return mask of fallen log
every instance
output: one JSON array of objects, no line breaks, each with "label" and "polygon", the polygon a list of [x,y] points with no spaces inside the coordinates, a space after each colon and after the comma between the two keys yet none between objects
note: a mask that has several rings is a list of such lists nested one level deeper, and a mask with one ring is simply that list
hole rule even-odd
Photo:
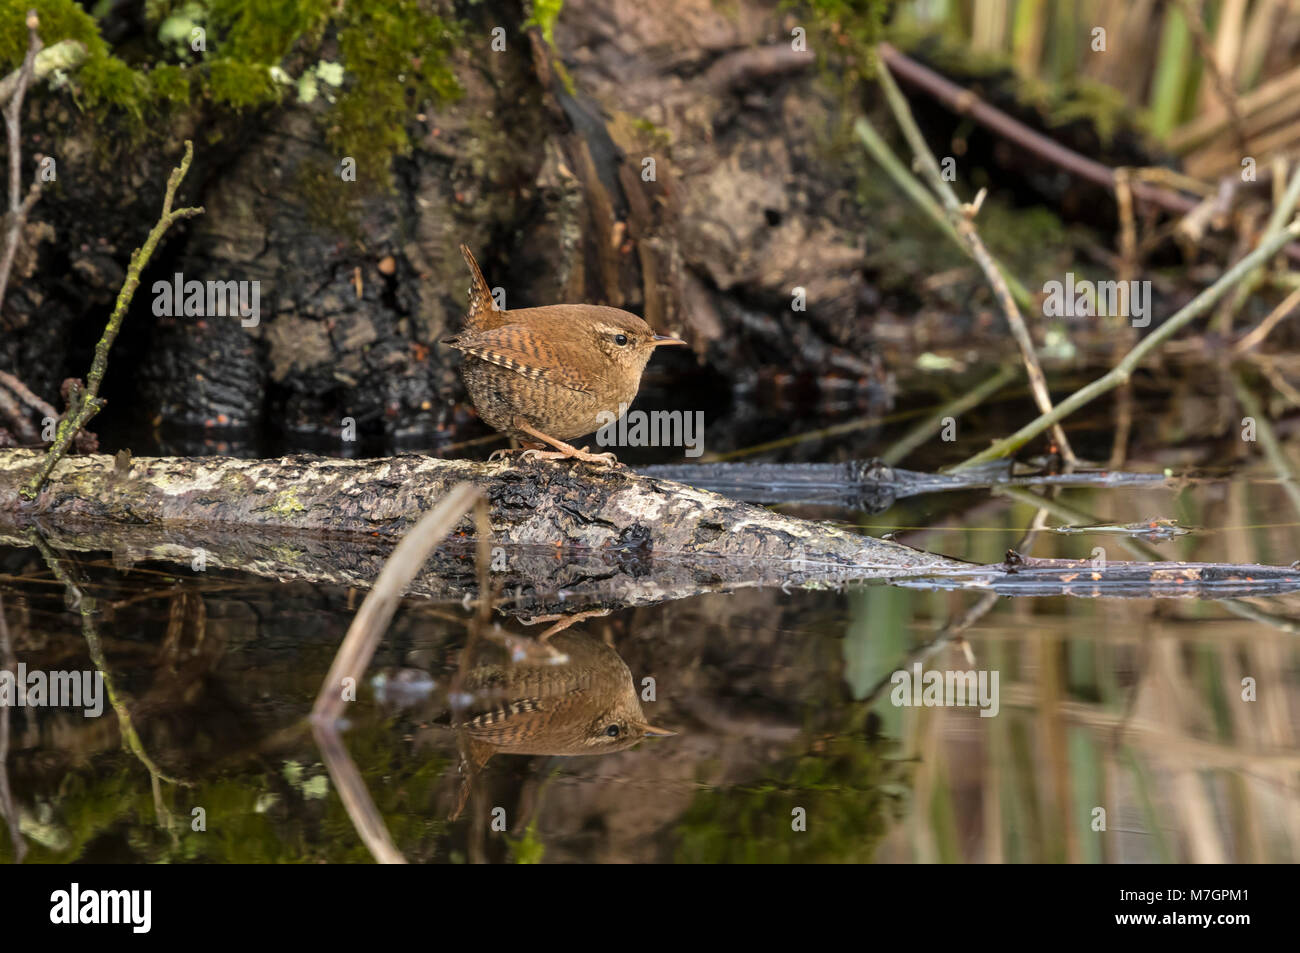
[{"label": "fallen log", "polygon": [[[633,472],[548,461],[469,462],[412,454],[372,460],[346,460],[305,455],[269,460],[76,456],[62,459],[35,500],[26,501],[18,491],[42,460],[37,451],[0,451],[0,545],[31,546],[33,533],[58,550],[111,551],[121,566],[139,560],[162,560],[199,569],[224,568],[277,578],[365,588],[376,578],[394,544],[416,520],[458,482],[479,486],[490,506],[494,583],[502,588],[498,609],[521,617],[654,603],[704,592],[756,586],[836,587],[861,582],[990,589],[1008,594],[1063,593],[1086,596],[1188,596],[1261,595],[1300,589],[1300,570],[1288,567],[1070,561],[1018,559],[984,567],[856,533],[831,524],[791,517],[696,488]],[[457,601],[478,596],[473,559],[473,521],[467,517],[457,528],[458,540],[439,549],[410,587],[413,593]]]},{"label": "fallen log", "polygon": [[[964,563],[824,524],[785,516],[684,485],[643,477],[626,468],[606,469],[548,461],[477,463],[411,454],[372,460],[347,460],[304,455],[264,461],[222,457],[117,459],[103,455],[74,456],[60,462],[36,499],[28,503],[18,492],[42,458],[36,451],[0,451],[0,543],[22,546],[35,529],[58,549],[113,551],[119,563],[155,559],[350,586],[368,587],[399,537],[454,485],[465,480],[479,487],[490,504],[495,582],[503,587],[503,607],[522,615],[664,601],[720,587],[823,584],[959,568]],[[410,590],[446,600],[477,594],[470,546],[440,548]],[[474,534],[471,518],[457,528],[464,541]]]}]

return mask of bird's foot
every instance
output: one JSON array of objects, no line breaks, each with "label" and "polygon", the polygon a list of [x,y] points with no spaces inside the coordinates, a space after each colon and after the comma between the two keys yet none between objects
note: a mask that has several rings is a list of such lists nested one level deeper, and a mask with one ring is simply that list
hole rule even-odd
[{"label": "bird's foot", "polygon": [[567,450],[546,451],[535,449],[525,450],[519,460],[551,460],[572,459],[596,465],[615,467],[623,466],[613,453],[601,453],[595,454],[587,452],[587,448],[578,449],[570,446]]},{"label": "bird's foot", "polygon": [[556,449],[553,451],[527,450],[520,459],[574,459],[593,464],[614,467],[622,467],[613,453],[591,454],[585,446],[580,450],[564,441],[548,435],[533,427],[517,415],[514,422],[519,431]]},{"label": "bird's foot", "polygon": [[544,644],[553,636],[575,624],[590,619],[609,615],[611,609],[605,608],[604,609],[590,610],[568,614],[554,614],[537,616],[528,620],[525,624],[530,625],[546,622],[555,623],[550,626],[537,637],[537,641]]}]

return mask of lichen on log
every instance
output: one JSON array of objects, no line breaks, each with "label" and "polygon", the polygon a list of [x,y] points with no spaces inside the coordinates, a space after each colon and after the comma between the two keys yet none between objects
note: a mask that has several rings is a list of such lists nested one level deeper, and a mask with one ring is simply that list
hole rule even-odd
[{"label": "lichen on log", "polygon": [[[263,461],[228,458],[139,458],[120,464],[107,455],[74,456],[60,461],[36,501],[24,501],[17,490],[41,459],[35,451],[0,451],[0,543],[21,544],[26,530],[37,523],[64,548],[113,550],[130,560],[155,559],[189,563],[199,551],[210,565],[287,578],[365,587],[374,578],[395,541],[454,485],[465,480],[479,487],[490,504],[492,543],[507,548],[504,569],[493,578],[505,589],[505,603],[524,613],[654,602],[727,586],[837,584],[852,580],[955,570],[967,564],[822,523],[786,516],[678,483],[644,477],[626,468],[609,469],[549,461],[477,463],[412,454],[372,460],[347,460],[303,455]],[[459,598],[474,591],[472,565],[450,554],[435,558],[411,591],[444,598]],[[468,518],[458,529],[464,538],[475,532]]]},{"label": "lichen on log", "polygon": [[[458,482],[473,483],[489,502],[492,545],[502,549],[492,582],[501,589],[497,608],[521,616],[655,603],[711,591],[764,586],[837,587],[858,582],[887,582],[925,588],[973,588],[1013,595],[1045,595],[1214,598],[1272,594],[1300,589],[1300,568],[1159,562],[1009,559],[983,566],[859,534],[830,523],[792,517],[693,487],[631,471],[543,460],[479,463],[411,454],[365,461],[302,455],[264,461],[223,457],[126,459],[97,455],[67,457],[59,463],[35,501],[24,500],[18,489],[41,462],[37,451],[0,450],[0,545],[27,546],[34,531],[58,549],[113,552],[117,563],[157,560],[335,585],[368,587],[401,536]],[[457,527],[458,540],[435,553],[409,591],[452,601],[476,597],[472,518]]]}]

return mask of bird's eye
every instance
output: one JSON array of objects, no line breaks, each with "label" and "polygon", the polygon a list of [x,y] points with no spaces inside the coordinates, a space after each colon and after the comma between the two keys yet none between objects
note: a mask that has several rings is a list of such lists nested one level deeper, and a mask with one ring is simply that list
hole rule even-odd
[{"label": "bird's eye", "polygon": [[621,346],[619,347],[625,346],[630,342],[627,336],[623,334],[618,334],[613,339],[616,345]]},{"label": "bird's eye", "polygon": [[617,737],[620,732],[619,726],[615,724],[611,724],[606,729],[605,733],[611,737]]}]

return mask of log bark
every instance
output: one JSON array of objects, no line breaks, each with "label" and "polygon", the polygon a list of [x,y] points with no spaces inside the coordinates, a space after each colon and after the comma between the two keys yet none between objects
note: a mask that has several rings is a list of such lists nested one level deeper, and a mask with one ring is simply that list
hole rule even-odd
[{"label": "log bark", "polygon": [[[104,454],[62,460],[36,500],[28,504],[17,492],[42,458],[36,451],[0,451],[0,543],[24,545],[35,530],[58,548],[113,551],[119,563],[157,559],[366,588],[398,538],[454,485],[465,480],[480,487],[490,503],[493,543],[502,547],[494,579],[503,587],[503,607],[522,615],[650,603],[730,586],[816,585],[967,568],[968,564],[820,523],[789,517],[681,484],[647,478],[624,468],[610,470],[550,461],[476,463],[411,454],[372,460],[345,460],[304,455],[264,461],[229,458],[138,458],[122,464]],[[456,600],[476,593],[471,545],[441,549],[411,591]],[[475,531],[468,517],[458,531],[466,541]]]},{"label": "log bark", "polygon": [[[146,559],[362,588],[374,581],[394,544],[421,515],[460,481],[478,485],[490,504],[498,609],[522,617],[655,603],[705,592],[746,587],[833,587],[874,581],[925,588],[972,588],[1016,595],[1224,597],[1273,594],[1300,589],[1300,567],[1111,561],[1100,567],[1086,560],[1035,560],[1011,554],[1005,563],[979,565],[866,536],[832,524],[791,517],[686,485],[633,472],[550,461],[463,462],[413,454],[370,460],[347,460],[304,455],[262,461],[224,457],[127,459],[94,454],[63,459],[35,501],[24,501],[18,490],[39,465],[41,454],[24,450],[0,451],[0,545],[31,545],[33,533],[57,549],[112,552],[119,566]],[[457,531],[458,540],[436,552],[410,589],[414,593],[450,600],[476,598],[472,518],[467,517]]]}]

